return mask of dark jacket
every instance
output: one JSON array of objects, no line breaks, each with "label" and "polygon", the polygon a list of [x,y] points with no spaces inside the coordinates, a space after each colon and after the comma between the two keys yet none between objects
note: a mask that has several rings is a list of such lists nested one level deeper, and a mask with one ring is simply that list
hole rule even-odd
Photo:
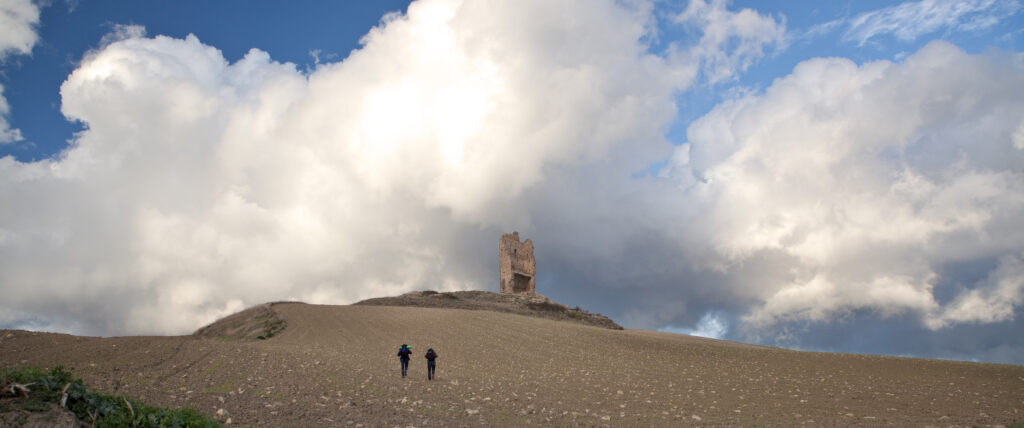
[{"label": "dark jacket", "polygon": [[435,351],[431,349],[425,354],[425,358],[429,361],[434,361],[438,356]]},{"label": "dark jacket", "polygon": [[407,348],[400,348],[397,354],[401,359],[406,360],[404,359],[409,359],[411,354],[412,354],[411,350]]}]

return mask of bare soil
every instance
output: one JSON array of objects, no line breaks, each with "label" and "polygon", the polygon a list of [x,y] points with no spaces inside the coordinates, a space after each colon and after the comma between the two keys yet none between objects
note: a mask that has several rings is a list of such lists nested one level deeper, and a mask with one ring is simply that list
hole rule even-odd
[{"label": "bare soil", "polygon": [[[0,331],[0,368],[62,365],[101,391],[136,397],[152,405],[193,408],[233,425],[259,426],[819,426],[996,426],[1024,420],[1024,366],[1001,365],[875,356],[791,351],[659,332],[609,329],[507,313],[475,310],[356,305],[332,306],[280,303],[268,307],[288,327],[266,340],[231,335],[97,338],[21,331]],[[412,346],[414,353],[409,378],[400,377],[396,350],[402,342]],[[423,354],[431,346],[439,353],[436,381],[427,381]]]}]

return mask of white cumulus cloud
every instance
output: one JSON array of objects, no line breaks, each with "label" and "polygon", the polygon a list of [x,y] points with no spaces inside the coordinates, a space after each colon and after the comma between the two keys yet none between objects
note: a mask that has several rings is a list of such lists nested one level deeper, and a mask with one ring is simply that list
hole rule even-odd
[{"label": "white cumulus cloud", "polygon": [[684,11],[675,17],[675,22],[695,30],[700,36],[698,43],[678,53],[687,63],[700,65],[700,71],[706,81],[713,84],[731,79],[767,54],[769,50],[784,48],[787,42],[784,17],[777,18],[761,14],[752,9],[742,9],[738,12],[728,11],[726,0],[712,0],[710,4],[702,0],[692,0]]},{"label": "white cumulus cloud", "polygon": [[[39,20],[40,9],[29,0],[0,0],[0,64],[4,63],[9,56],[19,54],[29,54],[37,41],[38,36],[35,28]],[[23,140],[19,129],[11,128],[8,119],[10,107],[3,95],[4,87],[0,84],[0,144]]]},{"label": "white cumulus cloud", "polygon": [[[870,310],[885,316],[912,313],[931,329],[966,322],[986,323],[1012,320],[1024,297],[1018,254],[1024,249],[1024,233],[1018,224],[1024,213],[1024,153],[1015,148],[1015,135],[1024,112],[1024,75],[1018,62],[1001,55],[970,55],[945,42],[933,42],[900,64],[883,61],[858,65],[846,59],[814,59],[799,64],[794,72],[760,93],[724,103],[690,126],[688,144],[679,148],[668,173],[678,181],[702,212],[691,231],[712,255],[708,266],[728,272],[768,253],[785,259],[774,267],[784,279],[762,282],[733,291],[737,297],[755,301],[742,318],[748,328],[757,329],[795,320],[830,321],[853,311]],[[949,278],[948,267],[955,264],[988,264],[1000,260],[987,279]]]},{"label": "white cumulus cloud", "polygon": [[[0,158],[0,325],[93,334],[182,333],[248,305],[281,299],[334,304],[419,289],[496,289],[496,239],[513,229],[537,243],[540,292],[611,315],[632,328],[675,328],[731,338],[771,335],[790,322],[829,322],[864,311],[936,331],[1014,321],[1022,303],[1024,156],[1020,141],[1024,112],[1024,79],[1018,54],[971,55],[945,42],[932,43],[898,63],[822,58],[807,60],[769,87],[722,103],[689,126],[686,143],[674,148],[663,136],[676,116],[676,96],[697,82],[722,83],[786,42],[783,19],[725,8],[725,2],[695,2],[674,22],[697,29],[696,41],[651,54],[653,7],[610,1],[569,2],[424,0],[412,3],[406,13],[388,15],[349,57],[302,71],[255,48],[234,64],[197,38],[146,37],[140,27],[119,27],[86,56],[61,87],[62,112],[85,126],[68,149],[53,159],[29,163]],[[671,158],[657,178],[645,173],[651,164]]]},{"label": "white cumulus cloud", "polygon": [[38,36],[35,28],[39,21],[39,8],[29,0],[0,0],[0,60],[11,54],[29,54],[37,41]]},{"label": "white cumulus cloud", "polygon": [[613,2],[584,1],[553,7],[548,1],[470,2],[433,0],[411,3],[408,13],[389,15],[363,39],[364,46],[339,63],[321,63],[307,75],[254,49],[234,64],[196,38],[144,37],[141,27],[120,27],[83,61],[61,87],[63,114],[87,126],[60,157],[32,164],[0,159],[0,197],[11,202],[0,209],[0,283],[4,286],[3,324],[89,333],[182,333],[249,304],[282,299],[340,303],[419,288],[451,289],[484,288],[493,281],[494,247],[499,232],[530,227],[533,208],[523,201],[555,170],[571,170],[608,159],[617,147],[628,146],[629,155],[615,158],[625,177],[671,149],[659,132],[674,117],[674,92],[690,84],[666,59],[649,54],[645,45],[649,8],[628,9]]},{"label": "white cumulus cloud", "polygon": [[16,128],[11,128],[7,118],[10,113],[10,107],[3,95],[4,87],[0,84],[0,144],[8,143],[23,140],[20,130]]}]

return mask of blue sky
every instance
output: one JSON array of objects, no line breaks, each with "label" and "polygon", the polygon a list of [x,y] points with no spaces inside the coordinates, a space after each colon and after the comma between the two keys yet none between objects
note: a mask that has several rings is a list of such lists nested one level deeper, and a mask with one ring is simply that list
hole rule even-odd
[{"label": "blue sky", "polygon": [[[409,1],[339,2],[304,2],[290,5],[272,1],[226,2],[140,3],[131,1],[57,1],[40,9],[39,42],[30,55],[10,57],[2,68],[8,102],[14,106],[10,118],[26,139],[18,144],[0,146],[0,156],[10,155],[20,160],[37,160],[58,154],[81,124],[67,121],[60,112],[59,86],[87,51],[97,47],[101,39],[117,25],[142,25],[150,35],[165,35],[180,38],[192,33],[205,43],[220,49],[227,60],[235,62],[253,47],[267,52],[277,61],[295,63],[301,70],[313,67],[318,57],[323,62],[338,61],[359,46],[359,39],[387,13],[404,11]],[[673,142],[683,142],[686,126],[736,87],[759,89],[787,73],[801,60],[818,56],[841,56],[860,62],[882,59],[897,59],[935,39],[951,41],[966,51],[976,53],[991,49],[1015,50],[1022,38],[1022,18],[1018,12],[979,30],[960,30],[956,25],[921,26],[920,34],[912,39],[900,39],[890,32],[881,32],[865,41],[843,38],[851,30],[850,19],[901,4],[892,1],[772,2],[733,1],[730,9],[751,8],[768,15],[785,17],[790,44],[758,62],[728,85],[707,85],[679,96],[680,113],[668,134]],[[653,51],[663,50],[668,43],[685,43],[694,35],[675,25],[665,25]],[[980,19],[1015,4],[1007,1],[970,15],[967,19]],[[659,2],[661,17],[684,8],[686,2]],[[808,35],[814,28],[830,23],[836,25],[819,36]]]},{"label": "blue sky", "polygon": [[229,61],[236,61],[252,48],[264,50],[278,61],[295,63],[302,68],[313,66],[312,52],[321,51],[325,61],[340,59],[358,46],[359,38],[377,24],[386,12],[405,10],[408,1],[340,2],[304,2],[293,4],[269,1],[241,2],[221,2],[143,3],[131,1],[88,1],[67,3],[58,1],[40,9],[39,42],[30,55],[9,58],[3,69],[7,100],[13,106],[11,119],[24,134],[26,141],[14,146],[0,146],[0,155],[11,155],[21,160],[35,160],[52,156],[62,150],[79,125],[66,120],[60,112],[59,86],[74,69],[86,51],[97,48],[103,36],[111,32],[115,25],[143,25],[149,34],[182,38],[193,33],[206,43],[218,47]]},{"label": "blue sky", "polygon": [[539,291],[558,301],[605,313],[628,327],[675,331],[792,348],[1022,363],[1021,308],[1024,303],[1024,234],[1017,226],[1024,215],[1024,6],[1017,0],[956,1],[556,1],[201,2],[53,1],[2,0],[0,138],[0,269],[1,326],[87,334],[181,334],[226,314],[261,302],[288,299],[337,304],[420,289],[497,291],[494,245],[500,233],[516,230],[537,244]]}]

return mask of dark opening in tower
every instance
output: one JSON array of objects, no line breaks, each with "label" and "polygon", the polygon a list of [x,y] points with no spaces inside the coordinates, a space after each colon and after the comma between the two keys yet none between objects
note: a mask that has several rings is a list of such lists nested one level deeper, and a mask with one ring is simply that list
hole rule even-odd
[{"label": "dark opening in tower", "polygon": [[530,275],[526,275],[519,273],[514,273],[513,284],[513,292],[519,293],[520,292],[525,292],[529,291],[529,287],[531,279]]}]

